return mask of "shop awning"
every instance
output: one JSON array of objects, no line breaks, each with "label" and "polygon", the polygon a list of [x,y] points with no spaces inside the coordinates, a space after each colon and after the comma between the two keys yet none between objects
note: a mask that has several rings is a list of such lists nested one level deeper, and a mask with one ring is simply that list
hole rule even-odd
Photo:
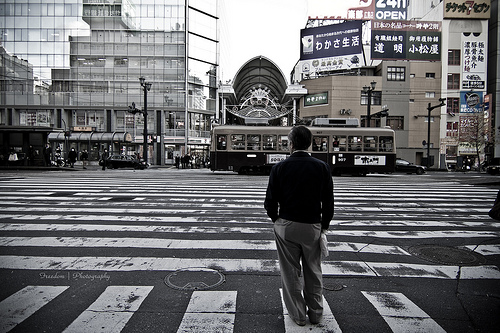
[{"label": "shop awning", "polygon": [[71,132],[69,137],[65,137],[65,132],[51,132],[48,136],[48,141],[65,141],[65,139],[76,142],[111,142],[132,142],[132,137],[130,133],[126,132]]}]

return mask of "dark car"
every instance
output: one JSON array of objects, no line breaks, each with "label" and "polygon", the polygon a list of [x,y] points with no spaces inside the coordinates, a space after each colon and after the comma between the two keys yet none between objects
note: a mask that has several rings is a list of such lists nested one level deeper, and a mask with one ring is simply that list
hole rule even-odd
[{"label": "dark car", "polygon": [[111,168],[126,168],[130,167],[136,169],[143,169],[147,168],[147,166],[144,161],[140,161],[134,157],[129,155],[111,155],[106,161],[106,167]]},{"label": "dark car", "polygon": [[420,165],[416,165],[409,162],[408,161],[403,159],[397,158],[396,161],[396,172],[414,173],[418,175],[422,174],[426,171],[426,167]]}]

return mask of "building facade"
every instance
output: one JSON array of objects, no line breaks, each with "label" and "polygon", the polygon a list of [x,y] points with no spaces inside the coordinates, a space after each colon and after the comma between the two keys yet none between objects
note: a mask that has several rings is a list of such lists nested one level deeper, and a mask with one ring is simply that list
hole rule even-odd
[{"label": "building facade", "polygon": [[[218,0],[167,0],[160,3],[150,0],[60,0],[42,1],[36,0],[16,1],[6,0],[0,6],[1,47],[7,55],[21,59],[31,68],[34,88],[28,87],[21,95],[18,75],[7,73],[2,79],[0,122],[6,126],[48,126],[54,129],[48,138],[52,145],[61,145],[66,153],[72,146],[79,151],[88,150],[92,159],[97,159],[105,148],[113,153],[143,156],[144,114],[128,112],[133,104],[142,111],[147,110],[148,163],[160,165],[173,163],[175,155],[208,155],[211,120],[215,114],[217,97],[217,74],[219,62]],[[139,78],[150,84],[150,90],[146,92]]]}]

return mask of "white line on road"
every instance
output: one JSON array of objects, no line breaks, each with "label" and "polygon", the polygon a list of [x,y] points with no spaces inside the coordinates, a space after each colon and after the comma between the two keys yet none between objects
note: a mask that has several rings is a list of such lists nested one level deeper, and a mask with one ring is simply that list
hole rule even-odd
[{"label": "white line on road", "polygon": [[367,298],[381,315],[390,327],[394,333],[407,332],[415,333],[419,332],[424,333],[446,333],[432,318],[404,295],[400,293],[382,292],[370,292],[362,291],[363,295]]},{"label": "white line on road", "polygon": [[7,332],[30,316],[52,300],[68,288],[70,286],[28,286],[10,296],[6,299],[0,302],[0,332]]},{"label": "white line on road", "polygon": [[286,333],[300,333],[305,331],[315,333],[340,333],[342,332],[331,310],[327,301],[323,297],[323,318],[319,324],[314,325],[309,322],[306,322],[307,325],[302,327],[297,325],[288,314],[288,311],[284,302],[282,289],[280,289],[284,318],[285,329]]},{"label": "white line on road", "polygon": [[94,332],[119,333],[137,310],[153,288],[153,286],[109,286],[89,308],[88,308],[63,331],[68,333],[73,332]]},{"label": "white line on road", "polygon": [[237,293],[236,291],[194,291],[192,295],[185,313],[177,332],[180,333],[198,333],[215,332],[228,333],[233,332],[235,318]]},{"label": "white line on road", "polygon": [[[189,267],[202,267],[215,268],[227,272],[256,272],[279,273],[279,266],[277,260],[271,259],[204,258],[138,257],[52,257],[30,256],[11,256],[5,255],[0,257],[0,268],[7,269],[55,270],[124,271],[173,271]],[[327,261],[322,264],[324,276],[371,276],[458,279],[460,271],[460,266],[425,265],[398,263],[387,263],[352,261]],[[500,279],[500,269],[495,265],[473,266],[470,270],[463,270],[462,279]]]}]

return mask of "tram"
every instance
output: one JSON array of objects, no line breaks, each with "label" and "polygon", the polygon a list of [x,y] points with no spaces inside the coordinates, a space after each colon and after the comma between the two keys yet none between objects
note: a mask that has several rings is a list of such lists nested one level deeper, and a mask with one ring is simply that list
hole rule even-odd
[{"label": "tram", "polygon": [[[319,125],[313,121],[313,125],[308,127],[311,131],[313,136],[312,144],[308,152],[314,157],[328,163],[334,175],[348,174],[357,175],[365,175],[369,173],[392,173],[395,169],[396,152],[394,131],[389,128],[341,127],[329,127]],[[242,174],[260,173],[269,174],[273,165],[287,158],[290,154],[288,142],[288,137],[291,127],[222,125],[221,125],[213,128],[211,134],[210,161],[210,167],[212,171],[232,171]]]}]

